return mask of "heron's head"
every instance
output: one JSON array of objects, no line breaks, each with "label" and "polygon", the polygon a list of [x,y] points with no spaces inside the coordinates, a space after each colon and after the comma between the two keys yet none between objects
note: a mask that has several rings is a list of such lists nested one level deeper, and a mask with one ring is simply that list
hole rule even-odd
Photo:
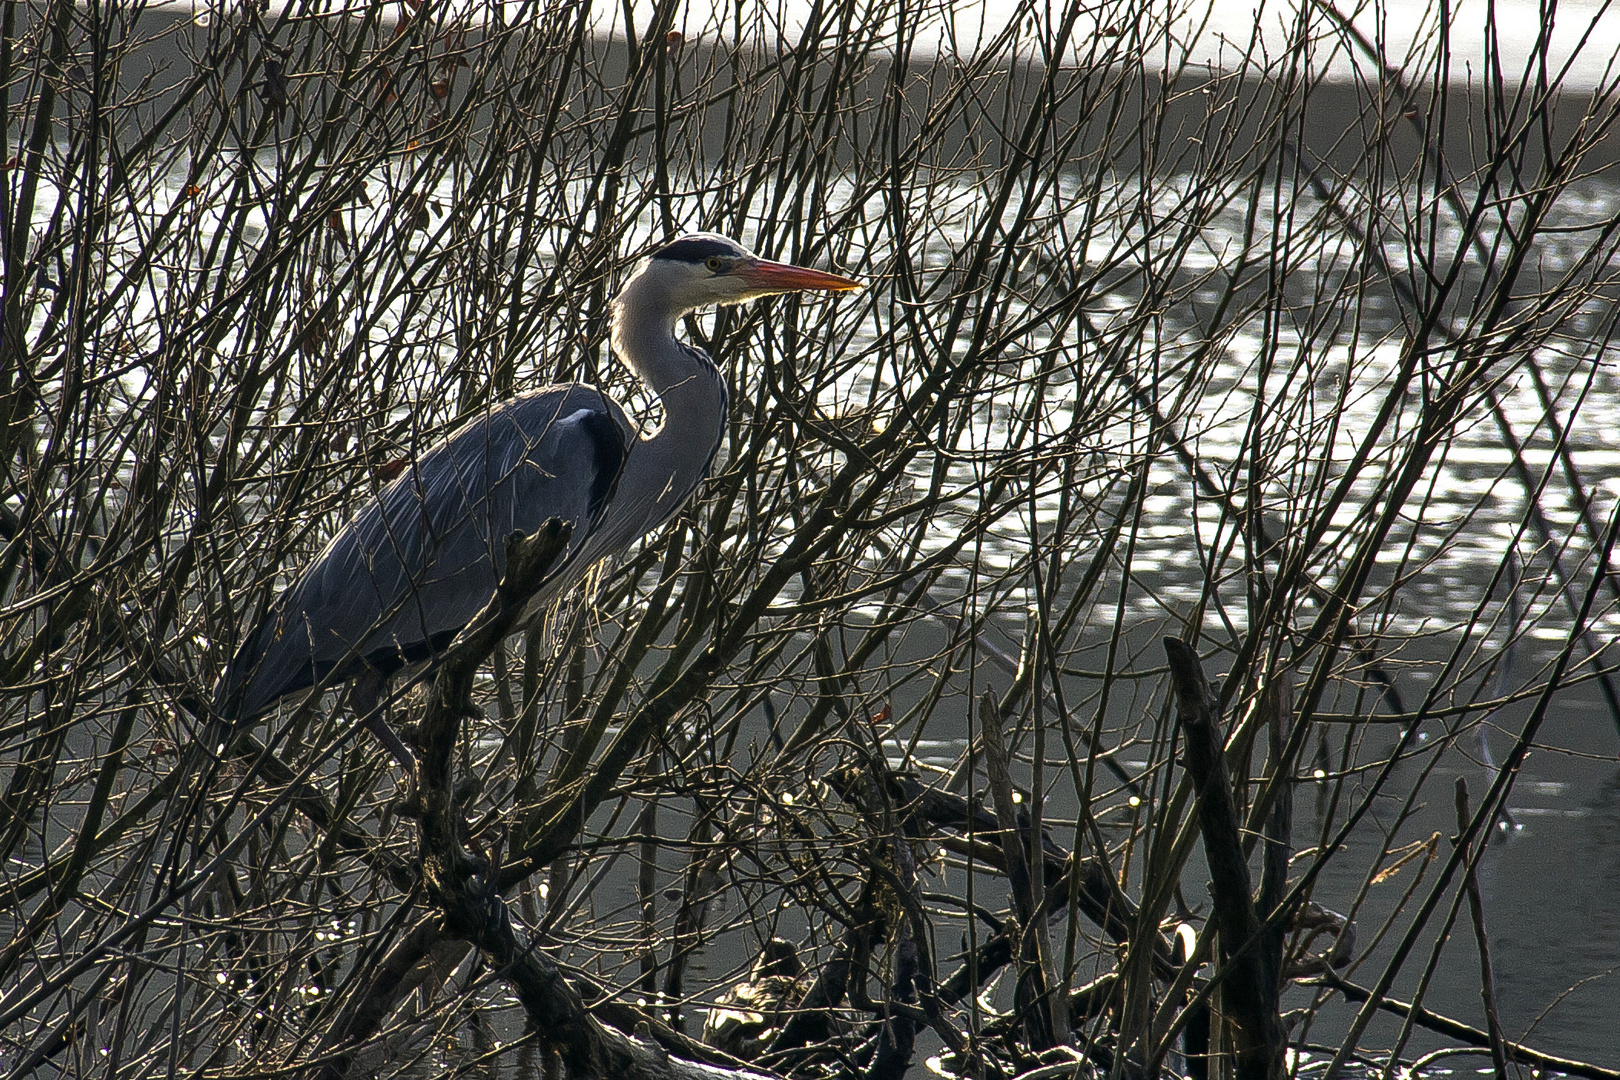
[{"label": "heron's head", "polygon": [[622,303],[653,304],[678,314],[714,305],[736,304],[768,295],[812,290],[845,291],[860,288],[860,283],[838,275],[762,259],[730,239],[710,234],[691,234],[661,246],[649,254],[620,293]]}]

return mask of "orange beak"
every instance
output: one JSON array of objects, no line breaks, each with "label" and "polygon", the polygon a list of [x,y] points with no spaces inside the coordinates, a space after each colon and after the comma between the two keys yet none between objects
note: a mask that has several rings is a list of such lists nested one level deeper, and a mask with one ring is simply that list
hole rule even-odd
[{"label": "orange beak", "polygon": [[764,260],[755,260],[736,269],[733,273],[751,287],[770,292],[788,292],[804,290],[847,291],[862,288],[862,283],[836,274]]}]

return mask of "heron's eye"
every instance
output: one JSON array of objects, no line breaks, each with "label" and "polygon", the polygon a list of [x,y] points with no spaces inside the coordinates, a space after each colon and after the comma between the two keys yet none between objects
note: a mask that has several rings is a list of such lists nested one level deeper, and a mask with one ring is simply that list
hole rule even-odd
[{"label": "heron's eye", "polygon": [[707,268],[713,273],[717,274],[722,272],[725,266],[724,260],[717,256],[711,256],[706,261]]}]

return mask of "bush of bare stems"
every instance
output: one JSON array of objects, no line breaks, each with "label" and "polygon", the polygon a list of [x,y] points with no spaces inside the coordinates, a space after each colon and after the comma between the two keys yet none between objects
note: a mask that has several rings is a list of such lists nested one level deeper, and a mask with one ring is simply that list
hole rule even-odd
[{"label": "bush of bare stems", "polygon": [[[1472,872],[1557,689],[1610,679],[1594,632],[1613,611],[1614,504],[1573,467],[1571,433],[1615,326],[1614,205],[1582,196],[1607,179],[1614,84],[1567,90],[1553,56],[1464,85],[1435,26],[1396,64],[1329,6],[1268,15],[1286,39],[1227,42],[1224,71],[1204,67],[1180,12],[1024,4],[987,29],[943,3],[813,3],[789,16],[766,5],[431,3],[232,5],[186,13],[56,1],[3,7],[4,319],[0,369],[0,891],[0,1070],[11,1076],[509,1075],[895,1077],[925,1068],[974,1077],[1278,1075],[1325,1051],[1329,1077],[1407,1060],[1415,1028],[1512,1062],[1615,1076],[1513,1043],[1493,1012],[1487,924]],[[765,254],[861,276],[870,288],[838,302],[783,300],[689,321],[730,379],[733,414],[715,474],[685,514],[614,564],[542,627],[509,637],[516,572],[484,627],[392,709],[428,751],[417,791],[327,691],[200,753],[211,685],[253,618],[394,470],[463,417],[548,380],[589,379],[646,404],[606,348],[605,304],[632,257],[655,241],[699,228],[736,236]],[[1509,731],[1513,748],[1459,799],[1456,843],[1402,853],[1411,836],[1368,811],[1431,799],[1433,763],[1488,722]],[[1397,975],[1429,977],[1448,931],[1479,949],[1486,1008],[1470,1025],[1391,999]],[[1488,430],[1513,506],[1436,490],[1450,452]],[[1354,931],[1369,890],[1398,873],[1406,894],[1375,930]],[[1478,572],[1444,607],[1433,585],[1464,548]],[[1314,892],[1329,865],[1364,883],[1330,904]],[[1399,1033],[1375,1053],[1363,1036],[1381,1011]],[[1433,676],[1401,697],[1406,662]]]}]

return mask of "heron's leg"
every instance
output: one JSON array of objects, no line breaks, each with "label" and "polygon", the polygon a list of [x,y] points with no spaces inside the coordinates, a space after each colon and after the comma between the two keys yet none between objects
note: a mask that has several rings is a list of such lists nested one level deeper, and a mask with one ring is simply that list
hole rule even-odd
[{"label": "heron's leg", "polygon": [[413,754],[383,717],[380,703],[387,681],[386,677],[369,668],[352,681],[350,699],[353,710],[364,726],[378,738],[402,767],[409,773],[414,774],[415,759]]}]

